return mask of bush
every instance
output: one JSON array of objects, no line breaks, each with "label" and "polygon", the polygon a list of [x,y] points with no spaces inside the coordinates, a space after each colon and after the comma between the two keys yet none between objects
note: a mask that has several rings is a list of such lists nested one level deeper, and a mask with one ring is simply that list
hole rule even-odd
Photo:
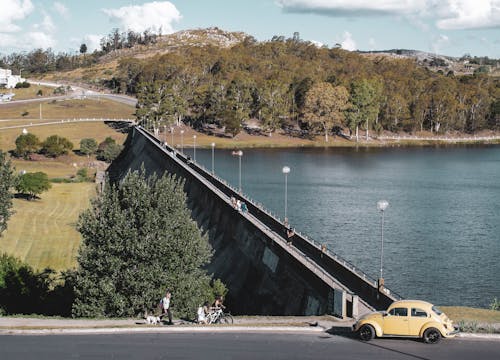
[{"label": "bush", "polygon": [[42,143],[42,147],[40,151],[43,154],[50,157],[55,157],[66,154],[73,149],[73,144],[67,138],[61,137],[57,135],[51,135]]},{"label": "bush", "polygon": [[20,82],[15,85],[16,90],[17,89],[22,88],[29,88],[31,86],[29,82],[25,81],[24,82]]},{"label": "bush", "polygon": [[115,140],[111,137],[107,137],[104,141],[100,143],[98,147],[97,158],[98,160],[102,160],[107,162],[111,162],[119,155],[123,148],[121,145],[117,144]]},{"label": "bush", "polygon": [[40,172],[33,173],[26,173],[19,176],[17,183],[15,187],[19,193],[27,195],[27,199],[30,200],[34,198],[38,195],[45,191],[49,190],[51,187],[47,174]]},{"label": "bush", "polygon": [[27,158],[30,154],[35,153],[40,149],[40,144],[39,140],[36,135],[29,133],[27,134],[23,134],[17,137],[15,141],[16,147],[14,152],[16,156],[20,157]]},{"label": "bush", "polygon": [[80,140],[80,153],[87,155],[89,155],[93,154],[97,151],[98,147],[97,141],[95,139],[91,138],[85,138]]},{"label": "bush", "polygon": [[500,300],[495,297],[493,300],[493,301],[490,305],[490,309],[493,310],[499,311],[500,309]]},{"label": "bush", "polygon": [[31,314],[52,315],[69,316],[71,312],[71,306],[74,299],[74,294],[73,290],[74,282],[74,272],[70,271],[57,274],[53,269],[46,269],[40,272],[35,271],[32,267],[16,258],[5,254],[0,254],[0,314]]}]

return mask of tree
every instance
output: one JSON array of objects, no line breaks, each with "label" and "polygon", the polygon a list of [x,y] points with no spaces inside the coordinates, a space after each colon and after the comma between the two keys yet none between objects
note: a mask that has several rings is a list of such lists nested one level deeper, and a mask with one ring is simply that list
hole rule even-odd
[{"label": "tree", "polygon": [[349,95],[348,91],[342,86],[333,87],[332,84],[325,82],[320,82],[312,86],[306,94],[303,110],[304,119],[309,125],[313,127],[317,125],[321,126],[325,134],[325,141],[328,142],[328,133],[334,125],[342,126],[344,118],[344,111],[349,108],[349,102],[348,104]]},{"label": "tree", "polygon": [[6,159],[6,154],[0,149],[0,236],[7,227],[7,223],[12,213],[11,209],[12,207],[12,196],[11,189],[15,184],[15,179],[11,165],[10,161]]},{"label": "tree", "polygon": [[27,199],[30,200],[36,198],[40,194],[45,191],[49,190],[51,187],[47,174],[42,172],[36,172],[34,173],[25,173],[19,176],[17,183],[15,186],[15,188],[19,193],[27,195]]},{"label": "tree", "polygon": [[146,179],[144,169],[128,173],[119,185],[107,185],[101,196],[93,200],[91,208],[80,215],[78,229],[83,238],[78,257],[79,268],[77,273],[75,290],[76,298],[73,307],[73,316],[107,316],[118,317],[135,316],[154,307],[167,288],[172,291],[176,314],[180,316],[191,316],[199,304],[210,295],[210,278],[202,268],[210,260],[211,252],[206,236],[202,235],[196,224],[190,217],[190,212],[186,206],[186,196],[183,191],[183,183],[168,174],[160,178],[154,175]]},{"label": "tree", "polygon": [[[358,140],[358,132],[360,124],[364,122],[368,124],[371,119],[372,124],[377,117],[379,111],[378,92],[378,88],[374,82],[366,79],[352,82],[350,92],[350,101],[352,105],[347,115],[350,130],[356,132],[356,140]],[[368,130],[368,126],[366,126],[367,132]]]},{"label": "tree", "polygon": [[97,158],[104,161],[109,162],[113,161],[120,153],[123,147],[121,145],[117,144],[115,140],[111,137],[107,137],[104,141],[99,144],[97,154],[98,152]]},{"label": "tree", "polygon": [[40,148],[40,144],[39,140],[36,135],[31,133],[23,134],[17,137],[15,141],[16,146],[15,153],[16,156],[26,158],[31,154],[37,152]]},{"label": "tree", "polygon": [[81,54],[85,54],[87,51],[87,46],[84,42],[83,44],[81,44],[79,51]]},{"label": "tree", "polygon": [[66,154],[73,149],[73,143],[66,138],[56,135],[52,135],[47,138],[42,144],[41,153],[47,156],[52,157],[57,157],[61,155],[65,155]]},{"label": "tree", "polygon": [[85,138],[80,140],[80,152],[88,156],[95,153],[98,149],[98,145],[96,140],[92,138]]}]

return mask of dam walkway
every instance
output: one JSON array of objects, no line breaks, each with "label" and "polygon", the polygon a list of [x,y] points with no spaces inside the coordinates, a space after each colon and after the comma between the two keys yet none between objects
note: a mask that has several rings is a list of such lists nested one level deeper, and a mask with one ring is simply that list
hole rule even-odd
[{"label": "dam walkway", "polygon": [[[288,227],[279,219],[275,217],[261,205],[250,199],[222,179],[213,174],[176,149],[164,143],[152,134],[139,126],[135,126],[132,131],[131,142],[141,142],[141,148],[135,154],[136,158],[146,157],[153,151],[168,159],[168,168],[191,184],[196,183],[198,187],[203,186],[203,191],[187,191],[188,201],[192,203],[193,216],[205,231],[215,226],[219,228],[210,233],[215,247],[222,242],[220,233],[222,225],[212,225],[211,215],[204,214],[196,204],[196,196],[210,196],[210,206],[227,208],[224,218],[231,218],[230,223],[245,223],[245,233],[250,233],[253,240],[258,232],[258,238],[266,244],[259,258],[268,272],[277,272],[277,264],[284,259],[288,265],[285,276],[306,276],[304,287],[313,286],[315,290],[309,289],[300,306],[301,311],[291,310],[291,312],[307,315],[327,313],[342,317],[356,317],[365,312],[384,309],[392,302],[402,298],[386,287],[379,288],[377,282],[352,264],[313,240],[297,232],[289,239],[287,235]],[[231,198],[237,199],[247,204],[248,212],[242,212],[234,209]],[[271,291],[288,292],[279,288],[287,282],[282,280]],[[231,277],[226,271],[221,271],[221,278],[224,282],[224,275]],[[125,164],[130,164],[130,160],[121,160]],[[216,275],[218,271],[219,264],[214,267]],[[140,159],[135,159],[136,168]],[[212,205],[218,202],[224,205]],[[233,239],[239,237],[232,234]],[[217,211],[211,210],[211,214]],[[236,229],[232,232],[240,231]]]}]

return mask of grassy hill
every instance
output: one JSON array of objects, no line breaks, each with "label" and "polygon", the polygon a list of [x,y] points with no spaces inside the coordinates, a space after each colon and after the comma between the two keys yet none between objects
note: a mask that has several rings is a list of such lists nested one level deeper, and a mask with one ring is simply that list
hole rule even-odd
[{"label": "grassy hill", "polygon": [[[96,185],[90,181],[85,183],[53,183],[50,190],[41,194],[40,199],[33,201],[14,198],[14,214],[8,222],[8,229],[4,232],[0,241],[0,251],[16,256],[38,269],[49,267],[59,270],[75,267],[77,251],[81,240],[80,235],[75,228],[79,213],[90,205],[90,199],[96,194]],[[99,101],[86,99],[43,103],[44,122],[47,118],[56,119],[83,117],[131,118],[135,108],[106,100]],[[126,135],[101,122],[90,122],[88,123],[58,123],[53,125],[26,127],[29,132],[34,134],[42,141],[49,136],[54,134],[68,138],[77,151],[81,138],[94,138],[99,143],[109,136],[122,144]],[[91,174],[96,171],[96,167],[105,165],[95,161],[95,157],[90,158],[73,153],[53,159],[43,159],[34,161],[12,158],[12,162],[17,172],[24,170],[28,172],[42,171],[48,174],[49,178],[73,178],[79,169],[94,165],[88,169]],[[0,128],[8,126],[35,124],[41,121],[36,118],[39,110],[39,103],[29,104],[19,104],[14,103],[0,106]],[[0,129],[0,150],[9,151],[15,149],[15,139],[21,134],[22,128]],[[19,115],[26,110],[35,117],[29,118]]]}]

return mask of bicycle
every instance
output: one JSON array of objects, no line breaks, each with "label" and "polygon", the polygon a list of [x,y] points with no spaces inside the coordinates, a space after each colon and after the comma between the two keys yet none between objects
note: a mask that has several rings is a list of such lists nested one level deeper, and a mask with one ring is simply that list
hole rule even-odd
[{"label": "bicycle", "polygon": [[208,313],[206,317],[207,323],[208,324],[233,324],[233,318],[231,314],[229,313],[224,313],[222,309],[218,308]]}]

